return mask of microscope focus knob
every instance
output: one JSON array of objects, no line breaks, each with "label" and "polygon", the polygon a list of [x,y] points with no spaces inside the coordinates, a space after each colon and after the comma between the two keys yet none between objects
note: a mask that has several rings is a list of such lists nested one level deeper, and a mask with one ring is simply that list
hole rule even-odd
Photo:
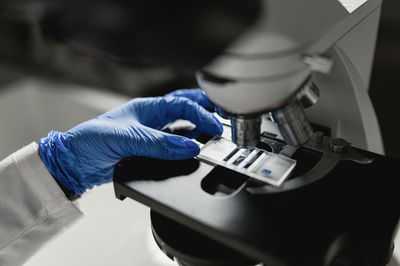
[{"label": "microscope focus knob", "polygon": [[330,150],[334,152],[341,153],[345,152],[351,144],[345,140],[341,138],[337,138],[335,139],[331,139],[329,145]]},{"label": "microscope focus knob", "polygon": [[322,144],[323,142],[324,136],[323,132],[319,131],[316,132],[315,131],[312,137],[311,136],[311,141],[315,143],[316,144]]}]

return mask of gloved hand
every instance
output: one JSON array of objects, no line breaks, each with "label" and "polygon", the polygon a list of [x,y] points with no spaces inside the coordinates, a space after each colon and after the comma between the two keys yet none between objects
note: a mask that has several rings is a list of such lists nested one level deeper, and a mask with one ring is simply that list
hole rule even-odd
[{"label": "gloved hand", "polygon": [[199,89],[183,89],[179,90],[176,90],[170,93],[165,95],[165,97],[182,97],[187,98],[197,103],[203,107],[207,109],[213,109],[214,105],[209,101],[205,94],[203,90]]},{"label": "gloved hand", "polygon": [[203,107],[212,107],[202,90],[181,90],[162,97],[152,98],[137,98],[98,117],[78,125],[64,133],[51,131],[47,137],[40,140],[39,145],[39,153],[45,165],[54,178],[67,189],[79,195],[96,185],[100,185],[112,180],[115,164],[123,158],[134,156],[142,156],[170,160],[175,160],[191,158],[199,154],[200,149],[196,143],[185,137],[170,134],[160,131],[165,125],[178,119],[188,120],[195,124],[197,129],[210,135],[221,135],[223,129],[221,123]]}]

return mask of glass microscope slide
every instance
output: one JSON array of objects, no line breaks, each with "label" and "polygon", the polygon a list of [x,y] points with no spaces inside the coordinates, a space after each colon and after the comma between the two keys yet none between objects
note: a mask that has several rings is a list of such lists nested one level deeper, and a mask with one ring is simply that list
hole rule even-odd
[{"label": "glass microscope slide", "polygon": [[197,158],[208,163],[222,166],[241,173],[263,182],[267,183],[274,186],[280,186],[290,175],[296,164],[296,160],[280,155],[272,153],[256,148],[238,148],[237,145],[228,139],[222,137],[216,136],[204,145],[201,149],[200,153]]}]

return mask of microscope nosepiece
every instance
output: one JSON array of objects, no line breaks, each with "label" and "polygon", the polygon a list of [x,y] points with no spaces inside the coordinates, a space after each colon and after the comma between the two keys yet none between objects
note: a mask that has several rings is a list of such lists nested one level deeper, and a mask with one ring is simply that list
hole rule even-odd
[{"label": "microscope nosepiece", "polygon": [[313,131],[311,126],[306,117],[303,106],[298,101],[294,101],[282,108],[272,112],[273,119],[277,124],[286,143],[293,146],[297,146],[305,143],[312,137]]},{"label": "microscope nosepiece", "polygon": [[260,139],[261,121],[261,116],[233,115],[231,118],[232,134],[232,141],[239,147],[244,148],[248,148],[255,147],[259,143]]}]

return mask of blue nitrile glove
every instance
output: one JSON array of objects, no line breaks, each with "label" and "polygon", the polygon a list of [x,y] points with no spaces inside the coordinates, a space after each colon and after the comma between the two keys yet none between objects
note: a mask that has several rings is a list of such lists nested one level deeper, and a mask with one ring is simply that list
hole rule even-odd
[{"label": "blue nitrile glove", "polygon": [[165,97],[184,97],[189,99],[199,104],[203,107],[207,109],[213,109],[214,105],[210,102],[206,96],[206,95],[203,90],[199,89],[180,89],[182,90],[177,90],[165,95]]},{"label": "blue nitrile glove", "polygon": [[[184,97],[189,99],[199,104],[203,107],[209,110],[214,110],[214,105],[210,102],[206,96],[206,95],[203,90],[199,89],[182,89],[180,90],[176,90],[172,92],[165,95],[165,97]],[[189,132],[185,134],[186,137],[195,139],[203,133],[202,131],[198,129],[194,129],[194,130]]]},{"label": "blue nitrile glove", "polygon": [[[222,125],[211,113],[204,109],[201,104],[209,104],[202,90],[186,90],[189,97],[175,97],[172,93],[164,97],[150,98],[137,98],[98,117],[78,125],[64,133],[53,131],[49,133],[48,137],[41,139],[39,145],[39,153],[45,165],[54,178],[67,189],[79,195],[96,185],[100,185],[112,180],[115,163],[123,158],[134,156],[142,156],[170,160],[175,160],[191,158],[198,155],[200,149],[196,143],[185,137],[170,134],[160,131],[165,125],[178,119],[188,120],[195,124],[198,130],[211,135],[222,135]],[[178,96],[185,96],[184,91],[179,91]],[[197,103],[187,98],[199,101]]]}]

